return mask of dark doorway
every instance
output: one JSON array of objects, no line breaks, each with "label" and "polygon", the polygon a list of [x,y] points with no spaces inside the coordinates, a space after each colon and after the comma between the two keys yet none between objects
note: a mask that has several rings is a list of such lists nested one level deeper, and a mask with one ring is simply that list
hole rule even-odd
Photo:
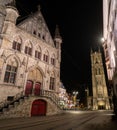
[{"label": "dark doorway", "polygon": [[35,85],[34,91],[34,95],[40,95],[40,91],[41,83],[37,82]]},{"label": "dark doorway", "polygon": [[100,110],[104,110],[105,108],[105,106],[103,105],[99,105],[98,108]]},{"label": "dark doorway", "polygon": [[33,82],[31,81],[27,81],[26,85],[25,94],[27,96],[31,94],[32,94],[33,84]]},{"label": "dark doorway", "polygon": [[36,100],[32,103],[31,116],[42,116],[46,115],[46,108],[47,104],[46,106],[46,101],[42,100]]}]

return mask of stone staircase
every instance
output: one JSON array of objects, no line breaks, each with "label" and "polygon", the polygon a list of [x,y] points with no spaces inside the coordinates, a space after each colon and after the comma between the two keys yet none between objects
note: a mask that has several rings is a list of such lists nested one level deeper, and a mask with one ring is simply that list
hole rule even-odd
[{"label": "stone staircase", "polygon": [[19,101],[20,103],[20,100],[24,100],[25,96],[24,97],[23,90],[22,92],[15,95],[12,99],[12,100],[7,99],[2,101],[1,103],[0,101],[0,113],[4,112],[15,106],[15,103],[16,105]]},{"label": "stone staircase", "polygon": [[29,117],[30,115],[28,111],[27,110],[27,109],[31,109],[29,107],[29,105],[32,100],[38,99],[42,98],[40,99],[46,99],[46,101],[52,102],[50,103],[54,105],[54,109],[56,107],[57,110],[60,111],[61,111],[61,108],[59,104],[60,99],[59,98],[56,94],[50,91],[45,90],[41,90],[39,94],[40,95],[36,95],[32,94],[27,96],[26,97],[23,91],[17,94],[13,97],[13,100],[7,100],[7,99],[1,102],[0,103],[0,119],[6,118],[17,117]]}]

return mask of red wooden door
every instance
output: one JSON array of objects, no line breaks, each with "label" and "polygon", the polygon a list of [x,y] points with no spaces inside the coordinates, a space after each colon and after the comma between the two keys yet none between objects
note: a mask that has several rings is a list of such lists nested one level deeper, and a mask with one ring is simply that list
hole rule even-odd
[{"label": "red wooden door", "polygon": [[31,114],[31,116],[41,116],[46,115],[46,102],[43,100],[35,100],[32,105]]},{"label": "red wooden door", "polygon": [[26,85],[25,94],[27,96],[30,94],[32,94],[33,84],[33,82],[31,81],[27,81]]},{"label": "red wooden door", "polygon": [[35,95],[39,95],[40,94],[40,90],[41,84],[40,83],[36,83],[35,85],[34,92]]}]

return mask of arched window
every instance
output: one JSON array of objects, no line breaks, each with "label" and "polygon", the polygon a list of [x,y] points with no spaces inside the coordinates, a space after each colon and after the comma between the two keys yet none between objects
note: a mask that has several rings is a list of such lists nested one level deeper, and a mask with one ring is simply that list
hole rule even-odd
[{"label": "arched window", "polygon": [[33,34],[36,35],[36,31],[34,29]]},{"label": "arched window", "polygon": [[49,55],[48,51],[46,51],[43,56],[43,61],[48,62],[49,60]]},{"label": "arched window", "polygon": [[98,59],[96,57],[95,63],[98,64]]},{"label": "arched window", "polygon": [[17,59],[10,59],[7,64],[4,78],[4,82],[9,83],[13,83],[14,85],[15,82],[17,70],[18,66],[16,60]]},{"label": "arched window", "polygon": [[51,58],[51,64],[54,65],[55,65],[55,55],[53,54]]},{"label": "arched window", "polygon": [[55,78],[51,77],[50,78],[50,83],[49,88],[50,90],[54,90],[55,80]]},{"label": "arched window", "polygon": [[31,43],[27,43],[25,47],[25,54],[32,55],[32,47]]},{"label": "arched window", "polygon": [[41,35],[38,31],[38,37],[41,38]]},{"label": "arched window", "polygon": [[13,42],[12,47],[14,50],[21,51],[21,43],[22,43],[20,38],[18,37],[16,37]]},{"label": "arched window", "polygon": [[37,47],[35,51],[35,58],[41,59],[41,51],[40,47]]},{"label": "arched window", "polygon": [[50,90],[54,90],[55,88],[55,76],[53,72],[50,77],[50,81],[49,88]]}]

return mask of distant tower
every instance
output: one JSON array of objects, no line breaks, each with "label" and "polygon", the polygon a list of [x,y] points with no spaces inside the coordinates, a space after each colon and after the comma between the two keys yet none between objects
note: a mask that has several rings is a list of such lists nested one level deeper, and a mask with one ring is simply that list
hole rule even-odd
[{"label": "distant tower", "polygon": [[60,63],[61,61],[61,47],[62,39],[60,34],[58,25],[56,25],[55,34],[54,40],[56,49],[58,49],[58,56],[57,56]]},{"label": "distant tower", "polygon": [[109,100],[107,89],[105,78],[104,69],[102,60],[102,56],[100,50],[97,52],[95,52],[91,51],[91,57],[92,73],[92,86],[93,92],[92,90],[93,94],[93,110],[95,110],[106,109],[106,110],[110,109],[110,105]]},{"label": "distant tower", "polygon": [[8,1],[7,3],[8,0],[7,0],[3,2],[0,1],[0,48],[2,45],[2,39],[5,39],[3,38],[6,34],[6,32],[12,32],[14,26],[14,30],[15,29],[16,23],[16,21],[18,17],[19,16],[18,11],[16,8],[15,0],[9,0],[9,3]]},{"label": "distant tower", "polygon": [[13,0],[11,2],[7,4],[6,9],[7,14],[6,15],[5,21],[11,24],[12,22],[15,26],[16,22],[16,21],[18,17],[19,16],[18,11],[16,8],[16,2],[17,1]]},{"label": "distant tower", "polygon": [[[9,3],[14,4],[15,2],[15,0],[0,0],[0,35],[2,33],[3,25],[4,27],[4,22],[6,18],[7,11],[6,10],[6,5],[11,4]],[[12,20],[12,17],[11,18]]]}]

